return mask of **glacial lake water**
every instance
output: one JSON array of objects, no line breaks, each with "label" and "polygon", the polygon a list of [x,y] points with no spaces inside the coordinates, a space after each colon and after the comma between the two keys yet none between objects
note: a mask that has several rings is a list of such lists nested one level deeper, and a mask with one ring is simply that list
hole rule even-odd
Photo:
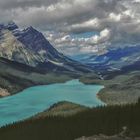
[{"label": "glacial lake water", "polygon": [[96,96],[99,91],[103,88],[103,86],[97,85],[85,85],[77,80],[72,80],[65,83],[56,84],[41,86],[37,86],[26,89],[23,91],[15,95],[6,97],[0,99],[0,127],[5,125],[8,124],[22,120],[23,120],[32,116],[47,109],[55,103],[62,101],[67,101],[75,103],[89,107],[95,107],[104,104]]}]

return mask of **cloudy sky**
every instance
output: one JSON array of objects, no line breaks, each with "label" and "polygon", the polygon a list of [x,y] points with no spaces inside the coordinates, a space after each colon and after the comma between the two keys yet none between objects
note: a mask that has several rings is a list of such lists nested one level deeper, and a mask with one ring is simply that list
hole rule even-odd
[{"label": "cloudy sky", "polygon": [[12,20],[16,22],[19,26],[24,27],[29,26],[33,26],[39,30],[41,30],[51,43],[59,50],[66,54],[71,55],[85,53],[92,53],[101,52],[111,47],[128,46],[134,46],[140,43],[140,0],[0,0],[0,22],[6,22]]}]

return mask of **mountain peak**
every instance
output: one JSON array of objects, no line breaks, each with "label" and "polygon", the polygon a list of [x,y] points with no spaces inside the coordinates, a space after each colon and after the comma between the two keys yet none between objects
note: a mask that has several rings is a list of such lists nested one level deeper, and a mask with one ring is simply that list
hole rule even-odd
[{"label": "mountain peak", "polygon": [[30,26],[25,29],[23,30],[26,31],[35,32],[33,31],[37,32],[37,30],[32,26]]},{"label": "mountain peak", "polygon": [[11,21],[6,24],[0,24],[0,30],[5,29],[7,29],[11,31],[17,29],[18,29],[18,27],[15,22]]},{"label": "mountain peak", "polygon": [[6,28],[10,30],[14,30],[19,28],[18,27],[15,22],[11,21],[6,25],[5,26]]},{"label": "mountain peak", "polygon": [[17,25],[13,22],[9,22],[8,24],[0,24],[1,31],[0,32],[0,57],[6,58],[6,59],[10,60],[35,67],[41,66],[44,70],[45,69],[53,71],[68,71],[81,73],[82,72],[90,72],[92,71],[88,68],[68,58],[62,54],[57,51],[49,42],[40,31],[37,30],[31,26],[23,30],[20,30]]}]

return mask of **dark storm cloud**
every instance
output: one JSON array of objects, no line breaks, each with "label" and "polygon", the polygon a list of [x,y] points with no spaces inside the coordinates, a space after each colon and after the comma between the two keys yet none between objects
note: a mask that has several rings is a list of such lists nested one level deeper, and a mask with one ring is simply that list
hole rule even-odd
[{"label": "dark storm cloud", "polygon": [[59,1],[57,0],[0,0],[0,8],[2,9],[6,9],[4,10],[9,9],[7,10],[17,8],[21,7],[19,8],[31,7],[36,6],[34,7],[39,7],[43,5],[48,6],[51,4],[53,4]]},{"label": "dark storm cloud", "polygon": [[[51,42],[53,44],[59,49],[68,52],[69,49],[72,52],[89,52],[93,51],[93,52],[97,51],[99,47],[104,49],[105,47],[112,46],[131,44],[134,45],[140,43],[140,0],[0,0],[0,19],[2,23],[9,20],[13,20],[21,26],[29,26],[31,25],[43,31]],[[89,31],[98,32],[98,34],[93,34],[93,36],[89,37],[72,38],[71,36],[72,32],[74,34],[83,33]]]}]

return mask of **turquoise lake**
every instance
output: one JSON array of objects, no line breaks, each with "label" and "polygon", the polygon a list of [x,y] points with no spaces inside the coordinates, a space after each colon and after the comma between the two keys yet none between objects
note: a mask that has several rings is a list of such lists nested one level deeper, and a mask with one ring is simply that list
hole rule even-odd
[{"label": "turquoise lake", "polygon": [[23,91],[15,95],[3,98],[0,99],[0,127],[5,125],[8,124],[22,120],[23,120],[32,116],[47,109],[55,103],[62,101],[67,101],[75,103],[89,107],[94,107],[105,104],[99,100],[96,95],[105,86],[95,85],[85,85],[77,80],[72,80],[65,83],[55,84],[43,86],[37,86],[26,89]]}]

